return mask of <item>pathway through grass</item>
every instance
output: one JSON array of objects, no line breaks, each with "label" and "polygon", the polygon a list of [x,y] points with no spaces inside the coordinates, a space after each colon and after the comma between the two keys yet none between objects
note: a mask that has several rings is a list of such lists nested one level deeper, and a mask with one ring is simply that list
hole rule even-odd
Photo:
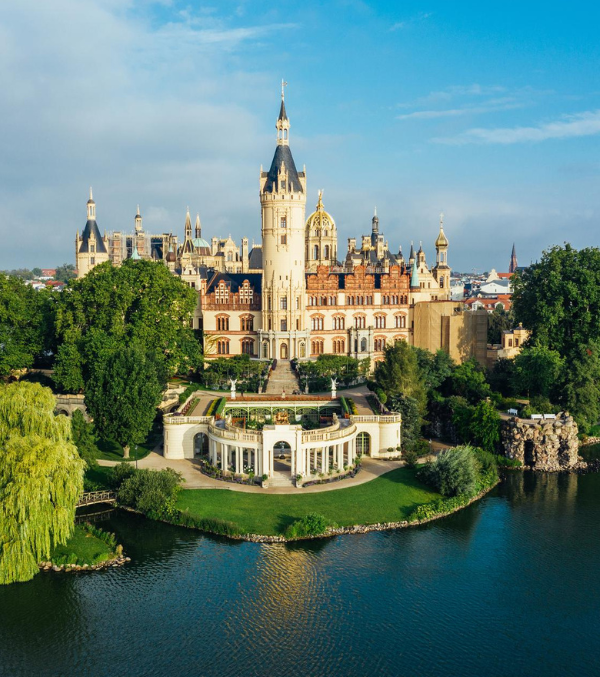
[{"label": "pathway through grass", "polygon": [[282,533],[289,524],[311,512],[323,514],[330,522],[342,526],[400,521],[405,520],[416,506],[439,499],[440,495],[418,481],[415,477],[415,470],[400,467],[367,483],[351,488],[301,495],[277,495],[245,493],[227,490],[201,489],[182,491],[176,506],[199,518],[217,518],[236,523],[244,533],[253,533],[273,535]]}]

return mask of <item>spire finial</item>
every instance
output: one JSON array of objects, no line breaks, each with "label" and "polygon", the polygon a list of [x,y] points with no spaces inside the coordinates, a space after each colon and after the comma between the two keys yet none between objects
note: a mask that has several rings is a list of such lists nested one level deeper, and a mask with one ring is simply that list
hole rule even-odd
[{"label": "spire finial", "polygon": [[140,207],[138,203],[137,208],[137,216],[140,216]]},{"label": "spire finial", "polygon": [[377,217],[377,209],[375,205],[374,210],[374,216]]},{"label": "spire finial", "polygon": [[90,185],[90,195],[89,199],[92,200],[93,200],[93,197],[92,188]]},{"label": "spire finial", "polygon": [[282,79],[281,84],[281,98],[283,102],[284,100],[284,87],[288,85],[288,83]]},{"label": "spire finial", "polygon": [[443,223],[444,215],[443,210],[440,214],[440,228],[443,228]]}]

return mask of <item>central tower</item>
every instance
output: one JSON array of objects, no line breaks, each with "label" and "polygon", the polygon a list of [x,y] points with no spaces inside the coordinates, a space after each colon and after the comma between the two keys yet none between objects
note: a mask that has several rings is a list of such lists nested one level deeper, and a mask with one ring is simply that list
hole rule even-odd
[{"label": "central tower", "polygon": [[284,84],[282,81],[281,106],[276,125],[277,133],[277,145],[269,171],[260,173],[261,224],[263,267],[262,294],[262,306],[261,357],[281,359],[302,358],[307,357],[308,333],[304,321],[306,283],[305,278],[305,229],[306,171],[297,172],[289,145],[289,132],[290,124],[286,111],[284,99]]}]

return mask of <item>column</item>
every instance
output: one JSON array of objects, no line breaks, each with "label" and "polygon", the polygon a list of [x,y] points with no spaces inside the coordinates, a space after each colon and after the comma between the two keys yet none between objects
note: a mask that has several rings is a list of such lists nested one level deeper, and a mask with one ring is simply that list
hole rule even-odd
[{"label": "column", "polygon": [[238,475],[241,471],[241,448],[236,446],[234,449],[235,455],[235,471]]}]

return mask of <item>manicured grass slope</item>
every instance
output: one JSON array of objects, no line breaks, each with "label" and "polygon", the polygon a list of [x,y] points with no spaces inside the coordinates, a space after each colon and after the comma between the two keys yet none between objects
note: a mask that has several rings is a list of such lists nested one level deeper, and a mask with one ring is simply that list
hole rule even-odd
[{"label": "manicured grass slope", "polygon": [[96,564],[102,561],[109,559],[114,556],[110,546],[100,539],[86,532],[84,528],[80,526],[76,526],[72,536],[64,545],[57,546],[53,551],[51,555],[51,561],[57,561],[64,557],[68,557],[74,553],[77,557],[77,564]]},{"label": "manicured grass slope", "polygon": [[271,535],[282,533],[289,524],[311,512],[317,512],[324,515],[330,523],[335,523],[339,526],[399,521],[406,519],[412,510],[418,505],[439,499],[440,495],[416,480],[414,470],[401,467],[365,484],[350,488],[302,495],[276,495],[245,493],[227,490],[183,490],[178,498],[178,507],[199,518],[218,518],[236,523],[244,533]]}]

